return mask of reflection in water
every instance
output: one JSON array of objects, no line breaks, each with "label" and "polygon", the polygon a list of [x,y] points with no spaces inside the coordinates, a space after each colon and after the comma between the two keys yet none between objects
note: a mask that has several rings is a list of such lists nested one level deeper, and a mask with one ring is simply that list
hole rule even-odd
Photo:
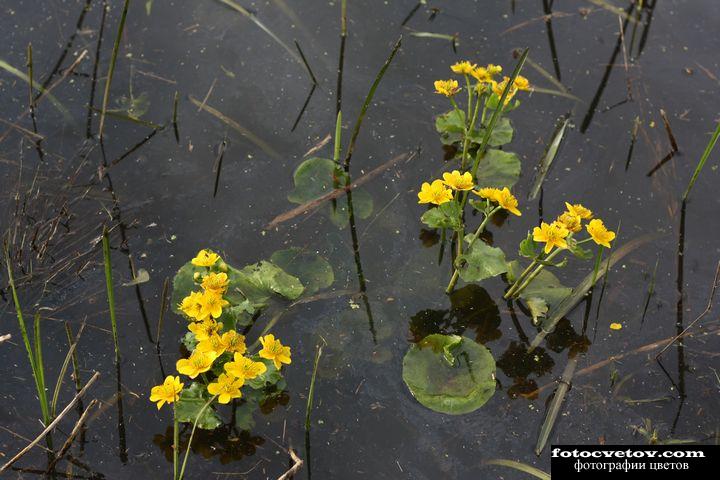
[{"label": "reflection in water", "polygon": [[471,284],[456,290],[450,296],[451,306],[450,310],[437,310],[429,309],[418,312],[410,320],[410,333],[413,341],[417,342],[431,334],[439,333],[449,335],[463,335],[466,330],[471,329],[475,330],[475,340],[483,344],[490,341],[499,339],[502,335],[499,327],[501,322],[499,309],[485,289],[475,284]]},{"label": "reflection in water", "polygon": [[535,348],[532,353],[527,353],[527,346],[512,340],[507,349],[499,358],[496,363],[498,368],[508,377],[512,379],[514,384],[507,389],[508,396],[516,399],[518,395],[527,396],[532,392],[537,392],[537,384],[534,379],[529,379],[529,375],[540,377],[552,371],[554,365],[554,361],[550,355],[542,348]]},{"label": "reflection in water", "polygon": [[[195,434],[191,450],[193,454],[200,455],[205,459],[218,458],[221,464],[227,464],[255,454],[258,446],[264,445],[265,441],[262,437],[253,435],[249,432],[245,431],[237,433],[232,425],[223,425],[213,430],[204,430],[198,429]],[[173,429],[170,425],[163,434],[156,434],[153,438],[153,442],[163,453],[167,462],[172,464],[173,458]],[[191,431],[187,426],[180,434],[179,449],[181,453],[186,450]]]}]

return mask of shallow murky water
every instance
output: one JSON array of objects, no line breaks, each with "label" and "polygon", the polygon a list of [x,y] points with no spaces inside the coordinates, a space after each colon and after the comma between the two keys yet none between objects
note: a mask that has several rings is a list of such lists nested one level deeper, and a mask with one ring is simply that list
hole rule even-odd
[{"label": "shallow murky water", "polygon": [[[718,118],[720,4],[714,1],[645,1],[639,23],[626,22],[623,44],[618,36],[624,20],[593,2],[557,1],[428,2],[401,28],[416,2],[350,1],[342,101],[346,139],[369,86],[398,36],[404,34],[402,47],[379,87],[360,134],[351,166],[355,179],[402,153],[420,152],[364,184],[374,200],[373,214],[357,223],[360,265],[366,278],[369,310],[357,295],[358,275],[349,228],[338,229],[323,213],[301,215],[268,230],[266,224],[295,205],[286,200],[295,165],[334,128],[340,5],[336,2],[274,0],[246,5],[287,44],[297,38],[320,83],[292,130],[312,86],[303,67],[252,22],[214,0],[132,2],[113,85],[111,108],[126,96],[154,125],[170,123],[175,91],[179,96],[179,143],[171,127],[154,133],[154,127],[108,117],[103,148],[85,137],[102,2],[88,0],[89,9],[72,37],[86,1],[39,2],[6,0],[0,4],[0,28],[5,44],[0,59],[24,71],[26,45],[32,41],[36,81],[44,82],[70,40],[69,52],[47,84],[66,113],[45,99],[36,112],[44,161],[27,133],[1,122],[2,230],[11,229],[25,248],[16,273],[28,319],[36,309],[42,314],[44,357],[52,387],[67,350],[64,321],[75,331],[87,322],[78,349],[83,382],[98,370],[102,376],[85,398],[101,401],[83,437],[56,468],[82,478],[162,478],[171,472],[172,417],[168,409],[158,412],[147,399],[149,388],[173,371],[185,322],[169,312],[163,324],[160,355],[154,346],[163,282],[202,246],[219,249],[232,265],[252,263],[290,245],[319,252],[334,264],[336,281],[329,295],[285,311],[274,330],[294,348],[286,396],[259,415],[253,432],[236,432],[229,426],[197,438],[189,464],[189,478],[276,478],[288,468],[287,445],[305,458],[305,405],[315,347],[322,336],[328,343],[320,365],[310,441],[310,471],[315,478],[431,479],[524,478],[517,472],[482,465],[489,458],[511,458],[549,470],[548,453],[536,457],[533,452],[554,380],[561,374],[571,349],[586,345],[575,380],[550,439],[555,443],[644,443],[632,430],[649,418],[661,437],[714,442],[719,423],[716,335],[693,336],[655,362],[656,347],[595,368],[596,363],[672,336],[704,311],[720,252],[717,154],[704,169],[685,209],[683,256],[678,257],[682,192]],[[530,46],[530,56],[581,100],[535,93],[510,115],[517,132],[510,148],[523,158],[522,181],[515,187],[525,214],[490,229],[494,243],[512,248],[541,217],[554,218],[569,199],[603,212],[609,226],[621,223],[619,244],[651,232],[661,235],[621,261],[610,273],[602,296],[596,291],[590,307],[579,305],[531,359],[523,347],[536,332],[526,312],[502,302],[503,283],[499,278],[459,289],[450,299],[442,292],[451,268],[446,257],[439,266],[439,235],[421,230],[416,194],[419,184],[443,170],[443,153],[432,118],[447,107],[432,91],[432,80],[448,76],[448,65],[459,59],[513,66],[512,49]],[[462,333],[486,345],[498,361],[498,392],[483,408],[461,417],[437,414],[416,403],[401,380],[401,360],[411,342],[435,332]],[[12,340],[0,344],[4,378],[0,393],[0,461],[19,450],[40,431],[34,387],[9,295],[4,288],[0,335],[12,332]],[[112,230],[122,364],[115,370],[98,237],[103,223],[119,225]],[[572,124],[544,186],[541,202],[526,202],[535,169],[560,117],[570,113]],[[0,118],[28,130],[26,83],[0,69]],[[121,2],[111,2],[100,50],[99,78],[104,79],[120,14]],[[264,150],[192,102],[191,97],[221,112],[268,144]],[[22,479],[48,468],[45,453],[38,447],[17,463]],[[666,111],[680,151],[651,174],[647,174],[672,150],[659,110]],[[135,288],[118,286],[132,277],[128,259],[150,273],[150,281]],[[457,54],[446,40],[411,36],[413,30],[458,35]],[[216,197],[213,167],[222,141],[227,141]],[[578,283],[591,266],[560,273],[566,286]],[[542,88],[557,88],[536,70],[526,66],[525,75]],[[62,442],[76,420],[75,413],[62,422],[54,442]],[[68,379],[57,405],[68,403],[75,392]],[[265,313],[250,338],[283,307]],[[642,318],[656,261],[655,289]],[[634,119],[642,122],[631,150]],[[104,83],[100,81],[93,102],[99,106]],[[535,399],[522,395],[549,384]],[[85,56],[70,74],[66,69],[86,50]],[[622,322],[623,330],[610,331],[610,322]],[[109,166],[98,180],[103,158]],[[631,2],[614,2],[628,12]],[[713,325],[710,314],[700,324]]]}]

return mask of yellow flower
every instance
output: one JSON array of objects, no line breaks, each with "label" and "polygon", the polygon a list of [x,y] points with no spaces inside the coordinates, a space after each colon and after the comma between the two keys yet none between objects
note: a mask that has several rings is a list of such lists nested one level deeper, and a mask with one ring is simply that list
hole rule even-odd
[{"label": "yellow flower", "polygon": [[196,347],[197,350],[205,352],[212,352],[219,356],[225,352],[227,348],[222,341],[222,337],[216,333],[212,333],[208,338],[204,340],[199,342]]},{"label": "yellow flower", "polygon": [[496,188],[485,187],[487,188],[482,188],[478,191],[472,189],[472,193],[481,197],[489,200],[493,202],[497,202],[498,196],[501,191]]},{"label": "yellow flower", "polygon": [[575,233],[581,231],[581,218],[569,212],[565,212],[560,215],[556,221],[561,224],[571,232]]},{"label": "yellow flower", "polygon": [[610,242],[615,239],[616,235],[614,232],[608,230],[604,225],[603,221],[599,219],[592,219],[586,227],[587,230],[594,242],[607,248],[611,248]]},{"label": "yellow flower", "polygon": [[219,403],[224,404],[229,403],[231,399],[240,398],[242,395],[240,389],[244,385],[244,380],[241,378],[236,378],[225,374],[221,374],[214,383],[210,383],[207,388],[209,393],[212,395],[217,395]]},{"label": "yellow flower", "polygon": [[287,364],[291,364],[291,356],[290,347],[282,345],[280,341],[275,339],[274,335],[269,334],[259,339],[263,347],[259,352],[260,357],[273,361],[276,368],[280,370],[283,363]]},{"label": "yellow flower", "polygon": [[[505,76],[501,82],[492,81],[492,89],[494,94],[500,99],[509,81],[509,77]],[[514,84],[509,87],[507,96],[505,100],[504,105],[506,105],[510,102],[517,92],[518,88]]]},{"label": "yellow flower", "polygon": [[611,323],[609,327],[610,329],[614,330],[618,330],[622,329],[622,325],[619,323]]},{"label": "yellow flower", "polygon": [[231,330],[222,334],[221,340],[226,352],[244,354],[247,350],[245,342],[245,336],[240,334],[233,330]]},{"label": "yellow flower", "polygon": [[513,214],[519,216],[523,215],[518,209],[518,201],[510,191],[507,187],[505,187],[497,193],[495,200],[499,206]]},{"label": "yellow flower", "polygon": [[498,204],[502,208],[518,216],[522,215],[518,208],[518,201],[506,186],[502,189],[492,188],[487,188],[482,188],[478,191],[473,190],[472,193]]},{"label": "yellow flower", "polygon": [[435,93],[443,95],[447,97],[451,97],[459,92],[459,83],[455,80],[438,80],[434,82]]},{"label": "yellow flower", "polygon": [[210,291],[218,295],[224,294],[227,289],[229,282],[228,277],[226,273],[211,273],[208,275],[204,276],[202,282],[202,286],[206,291]]},{"label": "yellow flower", "polygon": [[550,252],[555,245],[559,248],[567,248],[567,243],[565,239],[570,231],[561,224],[557,222],[550,224],[542,222],[540,227],[535,227],[533,231],[533,240],[537,242],[542,242],[546,243],[544,250],[546,254]]},{"label": "yellow flower", "polygon": [[157,402],[158,411],[165,403],[169,404],[177,401],[179,399],[179,395],[183,388],[184,384],[180,382],[180,376],[167,376],[162,384],[157,386],[152,387],[151,391],[150,400],[153,402]]},{"label": "yellow flower", "polygon": [[228,305],[230,303],[223,299],[222,296],[210,290],[208,290],[203,293],[201,300],[201,310],[200,314],[203,318],[211,316],[214,318],[219,318],[222,314],[222,308]]},{"label": "yellow flower", "polygon": [[530,84],[528,79],[520,75],[518,75],[515,80],[514,83],[514,88],[515,86],[518,90],[525,91],[530,90]]},{"label": "yellow flower", "polygon": [[201,302],[202,296],[202,292],[192,292],[182,300],[182,301],[179,305],[179,309],[184,313],[191,318],[198,320],[202,320],[204,317],[201,316],[202,306]]},{"label": "yellow flower", "polygon": [[217,356],[214,352],[203,352],[195,349],[189,358],[177,360],[176,368],[179,373],[186,375],[193,379],[201,373],[203,373],[209,370]]},{"label": "yellow flower", "polygon": [[458,62],[451,66],[451,70],[455,73],[460,74],[471,74],[477,66],[476,64],[472,64],[468,61],[461,61],[463,62]]},{"label": "yellow flower", "polygon": [[207,340],[214,335],[218,334],[221,327],[214,319],[210,318],[206,318],[205,320],[198,322],[193,322],[188,325],[188,329],[193,333],[197,341],[200,342]]},{"label": "yellow flower", "polygon": [[431,203],[436,205],[440,205],[452,200],[453,196],[452,190],[446,188],[442,180],[433,180],[432,184],[425,182],[421,185],[421,190],[418,194],[419,202],[421,204]]},{"label": "yellow flower", "polygon": [[492,76],[498,74],[502,72],[502,66],[492,64],[488,64],[486,67],[486,71]]},{"label": "yellow flower", "polygon": [[246,357],[239,353],[235,353],[233,362],[228,362],[224,365],[225,371],[234,376],[246,380],[252,379],[266,372],[267,368],[265,364],[261,362],[256,362]]},{"label": "yellow flower", "polygon": [[478,82],[485,83],[489,83],[493,82],[493,76],[498,73],[502,71],[502,67],[497,66],[490,64],[485,67],[477,67],[470,73]]},{"label": "yellow flower", "polygon": [[202,249],[191,261],[192,264],[198,266],[209,267],[213,265],[220,257],[212,251],[207,249]]},{"label": "yellow flower", "polygon": [[565,202],[566,207],[568,212],[573,215],[578,217],[581,219],[592,219],[593,215],[592,211],[586,208],[580,204],[572,204]]},{"label": "yellow flower", "polygon": [[474,185],[471,172],[466,172],[462,174],[457,170],[455,170],[450,173],[443,173],[443,183],[447,186],[455,190],[465,191],[466,190],[471,190]]}]

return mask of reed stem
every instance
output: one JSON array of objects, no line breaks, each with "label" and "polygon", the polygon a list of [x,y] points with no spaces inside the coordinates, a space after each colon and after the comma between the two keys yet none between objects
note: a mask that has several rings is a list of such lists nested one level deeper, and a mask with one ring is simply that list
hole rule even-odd
[{"label": "reed stem", "polygon": [[125,0],[113,48],[103,96],[101,114],[99,125],[99,137],[102,141],[105,120],[110,93],[111,85],[115,69],[117,57],[119,52],[120,43],[126,21],[130,0]]},{"label": "reed stem", "polygon": [[111,260],[109,242],[107,228],[103,227],[102,241],[104,262],[104,266],[108,303],[112,329],[116,363],[119,364],[120,358],[118,335],[115,308],[115,302]]}]

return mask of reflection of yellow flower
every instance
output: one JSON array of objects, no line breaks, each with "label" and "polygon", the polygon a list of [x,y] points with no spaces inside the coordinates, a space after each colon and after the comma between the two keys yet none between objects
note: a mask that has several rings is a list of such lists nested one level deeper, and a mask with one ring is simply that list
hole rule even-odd
[{"label": "reflection of yellow flower", "polygon": [[462,174],[457,170],[455,170],[449,173],[443,173],[443,183],[449,187],[455,190],[459,190],[463,191],[472,189],[474,185],[471,172],[466,172]]},{"label": "reflection of yellow flower", "polygon": [[177,360],[176,368],[179,373],[186,375],[193,379],[200,374],[210,370],[214,361],[218,356],[213,352],[203,352],[195,349],[189,358]]},{"label": "reflection of yellow flower", "polygon": [[246,351],[245,336],[240,334],[233,330],[231,330],[222,334],[221,340],[224,347],[227,352],[244,354]]},{"label": "reflection of yellow flower", "polygon": [[202,249],[191,261],[192,264],[197,266],[208,267],[213,265],[220,257],[212,251],[207,249]]},{"label": "reflection of yellow flower", "polygon": [[581,229],[581,218],[569,212],[564,212],[558,217],[557,222],[561,224],[571,232],[579,232]]},{"label": "reflection of yellow flower", "polygon": [[279,370],[283,364],[291,364],[291,356],[290,347],[282,345],[280,341],[275,339],[274,335],[269,334],[259,339],[263,347],[259,352],[260,357],[273,361],[276,368]]},{"label": "reflection of yellow flower", "polygon": [[196,347],[197,350],[205,352],[214,352],[218,357],[225,352],[227,347],[225,345],[222,341],[222,337],[216,333],[212,333],[208,338],[204,340],[199,342]]},{"label": "reflection of yellow flower", "polygon": [[453,72],[459,74],[471,74],[477,66],[476,64],[472,64],[468,61],[463,61],[456,63],[450,67]]},{"label": "reflection of yellow flower", "polygon": [[151,391],[150,400],[153,402],[157,402],[158,411],[165,403],[172,403],[178,400],[184,384],[180,382],[180,376],[167,376],[162,385],[152,387]]},{"label": "reflection of yellow flower", "polygon": [[502,189],[485,187],[487,188],[482,188],[478,191],[473,190],[472,193],[496,203],[502,208],[518,216],[522,215],[518,208],[518,201],[506,186]]},{"label": "reflection of yellow flower", "polygon": [[593,215],[592,211],[586,208],[580,204],[572,204],[565,202],[566,207],[568,212],[573,215],[578,217],[581,219],[590,219]]},{"label": "reflection of yellow flower", "polygon": [[219,403],[224,404],[229,403],[231,399],[240,398],[241,396],[240,388],[243,386],[244,382],[243,378],[235,378],[225,374],[221,374],[214,383],[210,383],[207,388],[209,393],[212,395],[217,395]]},{"label": "reflection of yellow flower", "polygon": [[266,372],[267,368],[265,364],[261,362],[256,362],[246,357],[239,353],[234,354],[234,361],[228,362],[224,365],[225,371],[236,377],[248,380],[252,379]]},{"label": "reflection of yellow flower", "polygon": [[188,325],[188,329],[193,333],[197,341],[200,342],[207,340],[213,335],[217,335],[221,327],[216,321],[211,318],[206,318],[205,320],[198,322],[193,322]]},{"label": "reflection of yellow flower", "polygon": [[603,221],[599,219],[592,219],[586,227],[587,230],[594,242],[607,248],[611,248],[610,242],[615,239],[616,235],[614,232],[608,230],[604,225]]},{"label": "reflection of yellow flower", "polygon": [[435,93],[443,95],[447,97],[451,97],[458,93],[459,89],[459,83],[455,80],[438,80],[434,82]]},{"label": "reflection of yellow flower", "polygon": [[440,205],[452,200],[453,196],[452,190],[446,188],[442,180],[435,180],[431,183],[425,182],[421,185],[421,190],[418,194],[419,202],[421,204],[431,203],[436,205]]},{"label": "reflection of yellow flower", "polygon": [[610,329],[614,330],[618,330],[622,329],[622,325],[619,323],[611,323],[609,327]]},{"label": "reflection of yellow flower", "polygon": [[222,308],[228,305],[230,303],[223,299],[222,296],[212,291],[208,290],[203,293],[201,300],[201,317],[205,317],[211,316],[216,319],[222,315]]},{"label": "reflection of yellow flower", "polygon": [[553,247],[563,248],[567,248],[567,243],[565,239],[569,233],[568,229],[558,222],[554,222],[549,224],[542,222],[540,227],[535,227],[533,231],[533,240],[537,242],[542,242],[546,243],[544,250],[546,254],[550,252]]},{"label": "reflection of yellow flower", "polygon": [[205,276],[202,281],[202,286],[206,291],[210,291],[218,295],[222,295],[227,289],[229,281],[226,273],[211,273]]},{"label": "reflection of yellow flower", "polygon": [[202,292],[193,292],[186,296],[179,305],[179,309],[188,316],[197,320],[201,320],[205,317],[201,317],[202,307],[201,301],[202,297]]}]

